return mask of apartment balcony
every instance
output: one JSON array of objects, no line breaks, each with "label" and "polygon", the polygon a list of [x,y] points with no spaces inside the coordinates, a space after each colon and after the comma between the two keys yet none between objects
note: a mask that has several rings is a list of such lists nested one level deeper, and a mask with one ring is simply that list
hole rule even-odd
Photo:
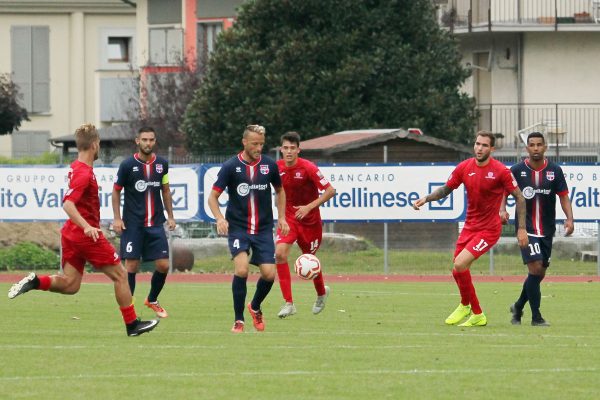
[{"label": "apartment balcony", "polygon": [[504,32],[545,31],[600,31],[600,0],[447,0],[447,2],[436,0],[440,3],[439,14],[439,21],[441,25],[449,29],[456,34],[491,31]]},{"label": "apartment balcony", "polygon": [[516,154],[524,148],[524,142],[528,134],[533,131],[538,131],[544,133],[549,149],[549,153],[556,156],[563,161],[573,160],[584,161],[600,161],[600,103],[554,103],[500,104],[478,104],[479,117],[476,130],[487,130],[496,134],[497,139],[496,146],[500,154],[510,155]]}]

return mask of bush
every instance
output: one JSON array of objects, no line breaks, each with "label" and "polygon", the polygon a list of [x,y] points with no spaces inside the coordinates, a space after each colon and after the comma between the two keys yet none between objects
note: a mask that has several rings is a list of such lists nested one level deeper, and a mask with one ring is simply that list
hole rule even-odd
[{"label": "bush", "polygon": [[0,156],[0,165],[4,164],[9,165],[51,165],[58,164],[61,156],[57,153],[52,153],[48,152],[38,156],[34,156],[19,158],[12,158]]},{"label": "bush", "polygon": [[52,251],[41,247],[31,242],[21,242],[9,248],[0,250],[0,270],[26,270],[49,269],[55,269],[59,263],[59,255]]}]

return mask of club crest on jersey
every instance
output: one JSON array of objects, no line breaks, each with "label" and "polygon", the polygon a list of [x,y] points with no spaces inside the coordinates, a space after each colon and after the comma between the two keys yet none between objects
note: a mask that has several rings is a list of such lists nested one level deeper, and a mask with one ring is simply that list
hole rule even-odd
[{"label": "club crest on jersey", "polygon": [[132,170],[134,172],[138,172],[139,170],[138,166],[134,166]]},{"label": "club crest on jersey", "polygon": [[494,175],[493,171],[489,171],[487,175],[487,176],[484,177],[487,179],[496,179],[496,177]]},{"label": "club crest on jersey", "polygon": [[270,174],[269,173],[269,165],[260,165],[260,173],[264,175]]},{"label": "club crest on jersey", "polygon": [[297,179],[302,179],[303,177],[301,172],[300,171],[296,171],[295,174],[294,178]]},{"label": "club crest on jersey", "polygon": [[526,177],[527,175],[526,171],[521,171],[521,177]]},{"label": "club crest on jersey", "polygon": [[160,174],[161,173],[163,172],[163,165],[161,164],[156,164],[156,172]]},{"label": "club crest on jersey", "polygon": [[240,173],[241,171],[241,167],[236,167],[236,173]]},{"label": "club crest on jersey", "polygon": [[546,171],[546,177],[548,181],[552,181],[556,178],[555,177],[554,171]]}]

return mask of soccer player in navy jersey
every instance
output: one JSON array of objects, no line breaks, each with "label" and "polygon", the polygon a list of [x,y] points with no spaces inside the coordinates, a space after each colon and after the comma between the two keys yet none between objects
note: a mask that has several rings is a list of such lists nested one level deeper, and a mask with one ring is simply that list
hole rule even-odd
[{"label": "soccer player in navy jersey", "polygon": [[[522,258],[528,269],[528,275],[525,280],[520,296],[514,304],[509,307],[512,315],[511,324],[520,326],[525,304],[529,301],[532,317],[531,325],[536,326],[547,326],[551,325],[542,317],[540,310],[541,298],[540,282],[544,279],[546,271],[550,264],[553,239],[556,229],[556,197],[559,197],[561,207],[566,217],[564,224],[565,236],[572,234],[574,227],[572,206],[568,194],[568,187],[561,167],[545,158],[546,144],[543,134],[539,132],[531,132],[527,138],[527,147],[528,157],[523,161],[512,166],[511,170],[521,190],[526,201],[526,225],[529,242],[528,246],[521,249]],[[505,198],[501,205],[500,214],[503,222],[507,222],[509,217],[505,207]]]},{"label": "soccer player in navy jersey", "polygon": [[[275,190],[277,199],[276,203],[278,215],[277,227],[285,236],[290,230],[285,218],[285,209],[286,199],[276,162],[270,158],[261,154],[265,141],[265,128],[259,125],[248,125],[244,131],[242,142],[244,150],[224,163],[219,172],[208,199],[208,205],[215,218],[218,235],[228,235],[228,242],[234,265],[234,274],[232,284],[233,304],[235,321],[231,331],[237,333],[244,333],[244,308],[247,291],[247,280],[250,263],[259,266],[260,276],[253,299],[247,306],[256,330],[261,332],[265,328],[261,304],[271,290],[275,277],[275,248],[273,238],[273,214],[271,185]],[[226,188],[229,198],[225,218],[220,212],[218,199]]]},{"label": "soccer player in navy jersey", "polygon": [[470,268],[473,262],[488,251],[499,239],[501,231],[501,222],[498,210],[506,192],[511,193],[516,199],[519,212],[517,235],[520,248],[527,247],[528,242],[524,216],[525,202],[520,190],[510,171],[505,165],[491,157],[495,143],[495,137],[491,132],[481,131],[477,133],[474,148],[475,156],[458,164],[445,184],[426,196],[417,200],[412,206],[417,210],[426,203],[444,198],[463,183],[467,193],[467,213],[465,223],[457,241],[454,256],[454,266],[452,273],[459,289],[461,300],[456,309],[446,318],[445,323],[453,326],[468,316],[470,317],[458,326],[469,327],[487,325],[487,318],[481,309],[471,277]]},{"label": "soccer player in navy jersey", "polygon": [[[322,237],[322,224],[319,206],[335,196],[335,190],[314,163],[299,157],[300,149],[300,135],[296,132],[288,132],[281,136],[281,145],[280,150],[283,158],[277,161],[283,186],[286,194],[286,220],[290,227],[289,233],[285,236],[278,230],[276,242],[276,264],[280,287],[285,303],[278,314],[278,318],[284,318],[296,313],[296,308],[293,302],[290,271],[288,261],[290,250],[293,243],[297,242],[303,254],[315,254],[321,245]],[[325,285],[322,271],[313,281],[317,297],[312,309],[313,314],[319,314],[324,308],[331,289]],[[321,196],[318,191],[324,191]]]},{"label": "soccer player in navy jersey", "polygon": [[[150,292],[143,303],[155,312],[158,317],[165,318],[169,315],[158,301],[158,297],[164,286],[169,269],[169,249],[164,227],[165,221],[169,230],[174,230],[176,226],[173,214],[173,209],[168,176],[169,168],[167,160],[155,154],[156,134],[152,127],[142,127],[137,134],[135,140],[139,152],[121,162],[112,194],[112,204],[114,216],[113,229],[121,235],[120,254],[125,261],[131,293],[135,293],[136,275],[139,270],[140,258],[146,261],[154,261],[155,267],[151,280]],[[123,212],[123,217],[121,217],[120,205],[121,193],[125,189]]]},{"label": "soccer player in navy jersey", "polygon": [[97,182],[93,170],[93,163],[98,157],[100,142],[98,133],[93,124],[83,124],[75,131],[75,140],[78,151],[78,158],[71,165],[69,172],[69,187],[63,199],[63,208],[69,218],[61,230],[62,263],[63,271],[59,275],[41,276],[31,273],[9,289],[8,297],[11,299],[31,290],[42,290],[71,295],[79,291],[83,275],[85,263],[89,262],[112,280],[114,285],[115,296],[125,323],[128,336],[136,336],[150,331],[156,327],[158,320],[144,321],[138,320],[132,301],[132,296],[128,287],[125,272],[119,257],[114,248],[104,236],[100,227],[100,207]]}]

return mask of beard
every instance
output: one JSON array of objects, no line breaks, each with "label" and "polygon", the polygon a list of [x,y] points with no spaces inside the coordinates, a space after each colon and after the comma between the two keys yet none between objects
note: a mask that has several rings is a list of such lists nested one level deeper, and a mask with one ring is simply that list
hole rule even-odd
[{"label": "beard", "polygon": [[139,151],[145,155],[149,155],[152,154],[153,150],[152,148],[145,148],[139,147]]}]

